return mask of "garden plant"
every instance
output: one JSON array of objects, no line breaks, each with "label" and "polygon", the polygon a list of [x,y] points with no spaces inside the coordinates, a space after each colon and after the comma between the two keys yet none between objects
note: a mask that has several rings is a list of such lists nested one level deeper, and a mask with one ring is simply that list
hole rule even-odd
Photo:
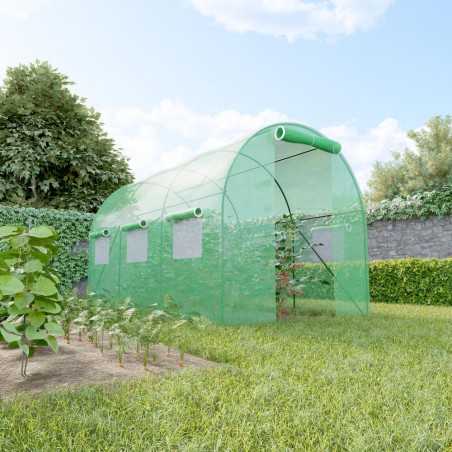
[{"label": "garden plant", "polygon": [[58,290],[60,280],[58,275],[51,265],[51,258],[59,251],[56,244],[57,234],[53,228],[45,226],[34,227],[30,229],[24,226],[2,226],[0,230],[0,234],[5,250],[0,253],[0,342],[7,342],[10,348],[19,348],[22,352],[21,374],[25,377],[28,357],[33,357],[37,346],[50,346],[54,352],[58,352],[58,343],[55,335],[63,335],[63,330],[57,321],[61,310],[59,303],[63,299]]}]

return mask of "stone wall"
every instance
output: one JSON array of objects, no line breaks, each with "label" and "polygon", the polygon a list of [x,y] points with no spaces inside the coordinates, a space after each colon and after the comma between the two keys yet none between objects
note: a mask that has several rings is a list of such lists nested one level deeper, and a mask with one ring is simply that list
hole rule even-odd
[{"label": "stone wall", "polygon": [[391,221],[376,221],[368,226],[368,252],[369,260],[383,260],[412,257],[425,258],[441,258],[452,257],[452,216],[447,216],[440,218],[432,216],[425,220],[419,219],[414,219]]}]

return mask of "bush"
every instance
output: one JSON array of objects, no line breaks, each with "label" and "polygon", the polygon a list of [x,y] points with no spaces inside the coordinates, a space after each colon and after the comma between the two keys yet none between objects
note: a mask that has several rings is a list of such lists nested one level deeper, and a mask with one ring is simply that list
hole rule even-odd
[{"label": "bush", "polygon": [[452,184],[447,184],[440,190],[425,192],[404,198],[396,198],[392,200],[384,200],[375,204],[371,204],[367,206],[367,223],[370,224],[378,220],[389,221],[410,219],[413,218],[426,218],[431,215],[442,217],[443,216],[452,214]]},{"label": "bush", "polygon": [[81,242],[87,241],[94,214],[84,213],[76,211],[48,209],[40,209],[17,207],[12,207],[0,205],[0,226],[4,225],[39,226],[45,225],[52,226],[57,231],[59,238],[57,243],[60,247],[59,254],[53,260],[53,266],[58,272],[61,277],[61,290],[64,291],[72,287],[72,285],[87,277],[88,267],[88,255],[87,250],[76,250],[75,247]]},{"label": "bush", "polygon": [[410,258],[404,259],[374,261],[369,263],[370,294],[372,302],[399,303],[452,306],[452,258],[440,259],[429,259]]}]

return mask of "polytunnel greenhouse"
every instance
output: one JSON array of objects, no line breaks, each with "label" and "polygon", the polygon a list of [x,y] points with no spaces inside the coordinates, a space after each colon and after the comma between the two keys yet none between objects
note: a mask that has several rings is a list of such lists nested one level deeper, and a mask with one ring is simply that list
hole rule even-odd
[{"label": "polytunnel greenhouse", "polygon": [[[358,315],[368,313],[369,303],[366,218],[359,187],[348,164],[340,152],[341,145],[309,127],[294,122],[269,126],[231,145],[202,154],[172,169],[159,172],[140,182],[123,187],[115,192],[103,203],[95,217],[90,235],[89,285],[94,292],[115,299],[130,298],[139,308],[146,309],[154,305],[161,307],[165,297],[169,297],[181,306],[184,313],[196,312],[218,323],[253,323],[276,320],[278,306],[277,301],[282,266],[289,260],[291,270],[287,276],[291,283],[298,281],[297,290],[286,295],[286,302],[296,309],[304,305],[327,306],[337,315]],[[281,256],[280,249],[289,251]]]}]

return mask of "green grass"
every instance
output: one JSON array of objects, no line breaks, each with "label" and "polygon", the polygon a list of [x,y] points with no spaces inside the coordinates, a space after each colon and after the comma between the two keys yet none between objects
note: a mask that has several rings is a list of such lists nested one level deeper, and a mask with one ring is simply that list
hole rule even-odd
[{"label": "green grass", "polygon": [[263,325],[228,327],[211,326],[200,332],[187,332],[182,340],[186,350],[223,363],[218,369],[206,371],[184,371],[161,378],[152,377],[104,386],[91,386],[77,390],[54,392],[38,397],[28,397],[0,403],[0,450],[57,451],[61,450],[142,451],[184,450],[191,451],[234,450],[238,451],[331,450],[374,451],[387,450],[419,451],[452,450],[451,333],[452,308],[378,304],[372,306],[372,316],[359,318],[314,317]]}]

